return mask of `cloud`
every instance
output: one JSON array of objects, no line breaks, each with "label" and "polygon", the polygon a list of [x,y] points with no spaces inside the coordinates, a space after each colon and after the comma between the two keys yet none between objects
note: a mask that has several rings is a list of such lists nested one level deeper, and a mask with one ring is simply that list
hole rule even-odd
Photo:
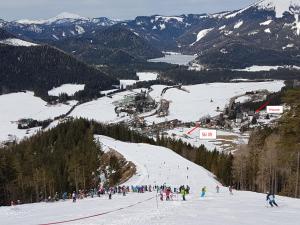
[{"label": "cloud", "polygon": [[21,0],[0,0],[0,17],[4,19],[11,20],[25,18],[32,19],[47,18],[52,17],[64,11],[75,13],[88,17],[99,17],[104,16],[112,18],[127,19],[131,19],[139,15],[144,15],[163,14],[168,15],[194,13],[209,13],[242,8],[253,2],[255,0]]}]

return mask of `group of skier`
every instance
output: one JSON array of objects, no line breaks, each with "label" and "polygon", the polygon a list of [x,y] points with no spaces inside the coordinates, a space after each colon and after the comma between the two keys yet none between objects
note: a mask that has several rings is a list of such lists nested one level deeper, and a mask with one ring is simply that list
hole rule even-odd
[{"label": "group of skier", "polygon": [[172,200],[176,197],[177,199],[178,195],[180,195],[182,196],[182,200],[185,201],[186,199],[186,195],[188,195],[190,191],[190,188],[187,184],[186,186],[182,185],[179,188],[175,187],[173,189],[169,186],[166,186],[165,184],[161,186],[156,188],[157,192],[158,194],[159,192],[160,200],[163,201],[164,199],[164,195],[166,201]]},{"label": "group of skier", "polygon": [[[182,195],[181,196],[183,201],[186,201],[186,197],[190,192],[190,187],[187,185],[182,185],[178,188],[176,187],[172,188],[165,184],[160,186],[154,185],[155,186],[150,185],[122,186],[110,187],[110,188],[99,185],[97,189],[92,189],[88,191],[80,190],[77,192],[74,191],[71,193],[64,192],[60,197],[57,191],[52,199],[51,195],[46,199],[44,199],[42,193],[40,193],[40,201],[52,202],[55,201],[70,199],[75,203],[79,199],[83,199],[89,197],[93,198],[95,196],[108,196],[108,199],[112,199],[113,194],[121,194],[125,197],[129,192],[136,193],[142,193],[156,191],[162,202],[165,198],[166,201],[174,200],[178,200],[178,196]],[[267,192],[266,200],[271,207],[278,206],[275,200],[275,195],[271,192]],[[200,197],[203,198],[206,196],[207,188],[205,185],[201,190]],[[229,185],[228,190],[230,195],[233,195],[233,187]],[[220,193],[220,187],[218,184],[216,187],[216,193]],[[16,203],[12,201],[11,205],[15,205]]]},{"label": "group of skier", "polygon": [[81,199],[89,197],[93,198],[95,196],[101,197],[102,196],[108,196],[108,199],[112,199],[113,194],[121,194],[124,196],[126,196],[128,192],[138,193],[151,192],[155,189],[155,190],[159,187],[150,185],[124,186],[117,186],[113,187],[105,188],[101,185],[99,185],[98,189],[92,189],[89,191],[85,191],[87,192],[82,191],[76,192],[74,190],[71,196],[65,193],[63,195],[62,199],[64,200],[67,198],[63,196],[68,196],[68,198],[72,198],[73,202],[76,202],[77,199]]}]

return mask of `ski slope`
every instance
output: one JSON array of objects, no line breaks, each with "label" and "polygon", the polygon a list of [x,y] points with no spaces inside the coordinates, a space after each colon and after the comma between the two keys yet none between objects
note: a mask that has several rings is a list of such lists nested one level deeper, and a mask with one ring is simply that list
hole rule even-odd
[{"label": "ski slope", "polygon": [[[265,195],[251,192],[240,192],[234,191],[234,195],[230,195],[225,187],[221,187],[219,194],[215,193],[215,185],[218,183],[210,172],[188,161],[166,148],[144,144],[125,143],[105,136],[96,136],[106,152],[110,147],[116,150],[137,166],[137,174],[128,180],[126,184],[156,184],[164,183],[177,185],[186,184],[191,186],[191,193],[185,202],[181,201],[180,196],[173,201],[157,201],[155,192],[147,192],[143,194],[129,193],[126,197],[116,194],[111,201],[105,196],[80,200],[73,204],[70,200],[64,202],[27,204],[11,207],[0,207],[0,218],[1,224],[20,225],[50,224],[52,222],[58,222],[75,219],[75,221],[59,224],[82,225],[179,225],[183,224],[190,225],[261,225],[297,225],[300,219],[300,200],[283,197],[277,197],[278,208],[266,208]],[[199,198],[200,188],[205,185],[209,189],[206,198]]]},{"label": "ski slope", "polygon": [[41,99],[35,96],[33,92],[20,92],[16,93],[6,94],[0,96],[0,142],[10,140],[20,140],[24,138],[32,135],[41,128],[36,128],[27,130],[23,130],[17,129],[17,121],[21,119],[27,119],[44,120],[58,116],[67,112],[71,109],[71,105],[59,104],[51,106]]}]

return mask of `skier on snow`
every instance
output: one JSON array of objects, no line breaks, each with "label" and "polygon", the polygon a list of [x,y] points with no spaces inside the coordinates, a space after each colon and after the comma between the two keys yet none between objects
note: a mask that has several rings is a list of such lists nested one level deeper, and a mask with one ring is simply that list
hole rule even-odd
[{"label": "skier on snow", "polygon": [[76,201],[76,194],[74,190],[72,194],[73,203],[77,202]]},{"label": "skier on snow", "polygon": [[205,186],[202,188],[201,197],[205,197],[206,191],[206,186]]},{"label": "skier on snow", "polygon": [[267,192],[266,202],[267,200],[271,206],[272,207],[274,207],[274,204],[277,208],[278,207],[277,203],[275,201],[275,195],[273,193]]}]

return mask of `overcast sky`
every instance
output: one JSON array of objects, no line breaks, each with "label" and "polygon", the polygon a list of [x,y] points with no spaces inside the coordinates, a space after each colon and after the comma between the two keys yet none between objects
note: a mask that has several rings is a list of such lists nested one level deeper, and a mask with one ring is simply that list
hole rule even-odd
[{"label": "overcast sky", "polygon": [[140,15],[151,15],[155,14],[174,15],[192,13],[210,13],[243,8],[256,0],[0,0],[0,18],[7,20],[25,19],[46,19],[54,16],[62,12],[68,12],[78,14],[87,17],[99,17],[104,16],[116,19],[131,19]]}]

